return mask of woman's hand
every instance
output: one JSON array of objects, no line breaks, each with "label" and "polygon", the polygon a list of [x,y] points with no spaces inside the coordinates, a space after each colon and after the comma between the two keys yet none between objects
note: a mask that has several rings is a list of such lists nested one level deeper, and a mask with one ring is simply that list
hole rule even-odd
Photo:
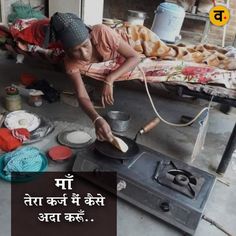
[{"label": "woman's hand", "polygon": [[80,104],[82,108],[90,118],[95,126],[96,132],[96,134],[99,140],[105,140],[111,142],[113,139],[113,137],[110,126],[108,124],[95,110],[86,90],[83,81],[79,72],[70,75],[70,77],[74,83]]},{"label": "woman's hand", "polygon": [[104,108],[106,104],[109,105],[113,105],[114,101],[113,92],[113,83],[106,82],[104,85],[102,93],[102,104]]},{"label": "woman's hand", "polygon": [[113,138],[112,132],[110,127],[108,123],[104,120],[106,119],[101,118],[99,119],[95,122],[95,125],[96,133],[98,140],[103,141],[105,141],[112,142]]},{"label": "woman's hand", "polygon": [[28,51],[28,47],[27,44],[21,41],[17,41],[16,43],[19,49],[21,49],[23,51]]}]

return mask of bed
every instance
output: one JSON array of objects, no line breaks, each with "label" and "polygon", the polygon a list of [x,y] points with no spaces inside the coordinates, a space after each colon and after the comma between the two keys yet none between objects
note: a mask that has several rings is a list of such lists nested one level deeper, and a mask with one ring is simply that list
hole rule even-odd
[{"label": "bed", "polygon": [[[147,80],[151,86],[160,85],[167,91],[175,93],[180,96],[187,95],[196,96],[194,97],[210,100],[214,96],[213,101],[214,101],[229,107],[236,107],[236,71],[227,71],[201,64],[197,65],[195,63],[180,61],[166,60],[159,61],[158,65],[154,63],[153,67],[149,67],[154,62],[150,59],[142,62],[141,68],[145,73]],[[37,46],[29,44],[26,51],[19,48],[19,44],[15,41],[7,27],[0,26],[0,49],[7,51],[13,55],[21,54],[27,57],[32,57],[36,58],[44,63],[49,63],[54,65],[63,62],[64,52],[61,48],[43,49]],[[224,174],[230,162],[233,153],[236,148],[236,123],[226,147],[220,163],[217,170],[217,173]],[[85,75],[98,80],[102,80],[103,78],[99,76],[99,72],[106,70],[108,74],[113,69],[119,66],[119,62],[114,65],[114,62],[106,62],[105,64],[97,63],[86,71]],[[139,78],[142,82],[144,80],[140,74],[140,66],[136,71],[132,71],[133,74],[128,74],[119,80],[123,81],[132,80]],[[146,65],[150,68],[147,72]]]}]

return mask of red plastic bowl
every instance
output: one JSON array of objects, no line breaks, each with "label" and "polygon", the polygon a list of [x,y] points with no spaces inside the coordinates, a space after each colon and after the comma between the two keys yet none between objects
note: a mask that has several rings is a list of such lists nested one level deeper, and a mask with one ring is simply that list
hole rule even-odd
[{"label": "red plastic bowl", "polygon": [[68,147],[59,145],[57,146],[55,146],[51,148],[48,152],[49,157],[53,160],[58,161],[69,159],[73,154],[72,150]]}]

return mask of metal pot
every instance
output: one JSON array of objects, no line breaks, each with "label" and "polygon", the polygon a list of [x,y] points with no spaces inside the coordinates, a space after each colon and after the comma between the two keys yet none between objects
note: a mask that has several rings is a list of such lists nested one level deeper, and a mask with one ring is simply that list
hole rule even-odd
[{"label": "metal pot", "polygon": [[144,21],[147,17],[147,13],[145,12],[132,10],[128,10],[128,22],[133,25],[143,25],[144,23]]},{"label": "metal pot", "polygon": [[112,130],[116,132],[123,132],[127,130],[129,126],[130,120],[131,118],[129,114],[125,112],[119,111],[109,111],[106,116],[106,119],[109,124],[110,125]]}]

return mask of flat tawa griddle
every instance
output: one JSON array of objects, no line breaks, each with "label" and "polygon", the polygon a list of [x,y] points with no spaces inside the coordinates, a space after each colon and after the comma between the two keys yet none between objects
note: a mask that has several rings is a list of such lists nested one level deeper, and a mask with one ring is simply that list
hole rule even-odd
[{"label": "flat tawa griddle", "polygon": [[131,158],[135,156],[139,151],[139,147],[136,142],[136,139],[139,134],[143,134],[148,132],[156,126],[160,121],[160,119],[156,117],[154,119],[149,122],[140,130],[139,130],[134,139],[133,141],[132,139],[122,136],[116,136],[122,139],[128,146],[128,151],[125,153],[122,152],[112,145],[111,143],[107,142],[103,142],[96,140],[95,145],[95,149],[101,154],[107,157],[114,159],[122,160],[126,160]]},{"label": "flat tawa griddle", "polygon": [[133,140],[126,137],[120,136],[116,136],[122,139],[128,146],[128,151],[125,153],[122,152],[115,147],[110,143],[105,141],[103,142],[96,140],[95,143],[95,149],[101,154],[107,157],[120,160],[125,160],[130,158],[134,156],[139,152],[139,148],[136,142]]}]

